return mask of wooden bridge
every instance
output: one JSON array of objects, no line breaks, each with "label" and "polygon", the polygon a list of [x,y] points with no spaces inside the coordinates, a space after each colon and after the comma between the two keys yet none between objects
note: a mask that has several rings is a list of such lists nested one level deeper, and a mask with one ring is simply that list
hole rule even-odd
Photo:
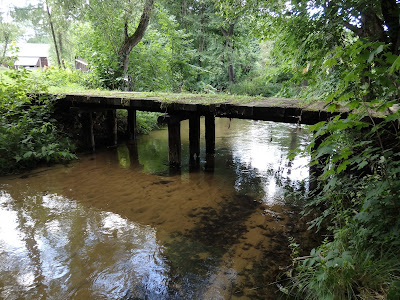
[{"label": "wooden bridge", "polygon": [[85,132],[86,141],[90,149],[95,150],[95,140],[93,132],[93,123],[92,112],[107,110],[107,123],[113,135],[112,140],[115,145],[117,141],[117,132],[116,109],[125,109],[129,112],[127,118],[129,138],[135,140],[136,116],[136,110],[166,113],[163,119],[168,125],[169,157],[169,162],[171,166],[179,167],[181,163],[181,149],[180,122],[189,118],[189,134],[190,162],[199,161],[200,149],[200,117],[204,116],[205,124],[206,155],[212,155],[215,151],[215,117],[236,118],[304,124],[312,124],[329,119],[332,115],[321,102],[307,103],[300,99],[248,97],[224,95],[169,94],[151,94],[131,92],[101,92],[97,93],[79,93],[60,95],[57,105],[62,108],[80,110],[82,126]]}]

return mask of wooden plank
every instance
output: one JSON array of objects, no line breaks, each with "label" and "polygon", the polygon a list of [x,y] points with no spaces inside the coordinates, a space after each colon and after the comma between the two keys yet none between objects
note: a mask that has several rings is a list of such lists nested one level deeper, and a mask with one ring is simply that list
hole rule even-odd
[{"label": "wooden plank", "polygon": [[189,117],[189,144],[190,160],[190,164],[195,164],[197,161],[199,164],[200,158],[200,116],[196,114],[194,114]]},{"label": "wooden plank", "polygon": [[117,122],[116,111],[115,109],[113,110],[108,110],[106,115],[107,121],[108,131],[110,136],[109,139],[109,144],[114,146],[117,145],[118,141],[117,126]]},{"label": "wooden plank", "polygon": [[215,152],[215,116],[210,114],[205,116],[205,130],[206,150],[206,154],[214,154]]},{"label": "wooden plank", "polygon": [[175,118],[171,118],[170,122],[168,124],[168,136],[169,158],[169,164],[171,167],[180,168],[181,164],[181,145],[180,124],[180,120]]},{"label": "wooden plank", "polygon": [[126,110],[128,111],[127,123],[128,129],[127,127],[129,141],[130,140],[135,140],[136,138],[136,109],[134,109],[130,108]]}]

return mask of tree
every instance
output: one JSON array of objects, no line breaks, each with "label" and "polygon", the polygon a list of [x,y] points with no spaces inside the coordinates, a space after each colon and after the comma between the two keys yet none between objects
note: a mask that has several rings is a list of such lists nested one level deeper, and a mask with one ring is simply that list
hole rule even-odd
[{"label": "tree", "polygon": [[21,34],[22,32],[18,26],[14,24],[10,23],[5,23],[0,20],[0,41],[2,44],[1,48],[1,52],[0,65],[4,63],[5,63],[8,48],[12,41],[16,40]]},{"label": "tree", "polygon": [[196,81],[197,89],[203,91],[205,87],[210,85],[218,90],[225,90],[230,85],[239,80],[252,69],[259,55],[254,52],[253,42],[257,43],[256,38],[249,34],[250,29],[247,20],[248,16],[243,16],[239,14],[232,17],[219,13],[216,6],[215,1],[206,0],[198,1],[185,1],[168,1],[166,5],[168,9],[176,18],[180,23],[182,28],[190,35],[194,49],[196,49],[197,55],[192,64],[198,67]]},{"label": "tree", "polygon": [[57,63],[59,67],[64,67],[64,62],[67,57],[69,61],[74,55],[70,53],[73,52],[70,46],[71,42],[69,39],[71,28],[75,21],[81,18],[85,1],[79,0],[70,0],[66,1],[56,0],[44,0],[36,5],[29,4],[27,7],[14,7],[12,14],[13,19],[22,26],[34,29],[35,33],[35,37],[30,39],[30,41],[38,42],[51,43],[53,47]]},{"label": "tree", "polygon": [[[134,33],[129,34],[129,26],[128,19],[125,15],[124,22],[124,38],[123,42],[118,51],[118,54],[120,59],[120,63],[122,66],[124,78],[130,78],[128,77],[129,55],[132,50],[142,39],[148,26],[150,19],[150,15],[154,5],[154,0],[146,0],[140,20],[138,25]],[[128,84],[127,90],[131,89]],[[130,80],[128,79],[128,83]]]},{"label": "tree", "polygon": [[[52,20],[52,16],[50,12],[49,4],[48,0],[45,0],[45,4],[48,20],[48,22],[50,29],[51,34],[53,41],[54,48],[56,53],[58,66],[60,67],[64,66],[58,44],[53,22]],[[61,41],[61,38],[58,40]]]},{"label": "tree", "polygon": [[[114,78],[122,78],[126,82],[125,89],[131,90],[131,81],[128,70],[129,66],[129,57],[132,50],[143,38],[149,24],[150,18],[154,5],[154,0],[145,0],[142,10],[140,19],[136,20],[138,8],[135,4],[128,0],[123,0],[119,1],[92,1],[88,4],[87,17],[94,26],[98,25],[99,34],[103,35],[112,47],[114,54],[117,58],[117,63],[113,68]],[[131,27],[137,23],[135,31],[132,32]]]}]

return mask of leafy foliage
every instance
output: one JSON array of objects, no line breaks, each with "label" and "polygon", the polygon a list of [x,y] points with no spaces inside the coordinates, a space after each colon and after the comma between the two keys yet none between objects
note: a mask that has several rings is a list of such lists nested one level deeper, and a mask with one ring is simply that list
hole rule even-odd
[{"label": "leafy foliage", "polygon": [[[310,225],[319,229],[326,226],[332,234],[332,239],[311,252],[312,258],[306,260],[298,269],[299,273],[293,282],[300,292],[311,298],[341,299],[348,298],[373,298],[380,294],[387,295],[400,275],[400,253],[399,249],[400,241],[400,201],[398,191],[400,187],[400,172],[399,137],[398,130],[400,114],[397,108],[399,96],[398,84],[400,75],[397,63],[398,57],[387,50],[388,46],[380,42],[364,42],[359,40],[349,46],[337,48],[328,55],[322,66],[319,76],[329,78],[331,71],[340,75],[340,79],[330,92],[326,94],[327,103],[332,111],[345,107],[349,110],[345,118],[335,117],[331,121],[318,123],[310,129],[316,131],[314,143],[309,146],[317,148],[312,152],[314,163],[324,166],[322,173],[319,177],[319,187],[308,204],[309,208],[321,210],[321,214]],[[381,121],[377,122],[376,116],[381,115]]]},{"label": "leafy foliage", "polygon": [[[37,86],[31,84],[28,78],[28,71],[24,69],[20,70],[11,70],[5,73],[13,79],[12,83],[1,80],[0,87],[0,167],[0,173],[4,174],[35,166],[39,162],[56,162],[67,161],[76,157],[72,152],[73,147],[69,141],[58,132],[55,122],[51,115],[52,105],[52,99],[45,97],[34,99],[28,96],[26,92],[31,92],[39,91]],[[44,86],[40,86],[40,91],[43,91]]]},{"label": "leafy foliage", "polygon": [[[220,5],[226,13],[232,16],[236,14],[230,7],[240,11],[251,10],[256,16],[260,32],[275,41],[271,61],[284,73],[293,75],[286,86],[297,85],[300,92],[311,100],[315,98],[324,99],[329,110],[340,115],[327,122],[322,122],[312,127],[315,132],[314,141],[310,146],[314,167],[323,166],[321,173],[317,173],[319,185],[311,194],[307,212],[318,211],[320,215],[310,224],[312,228],[328,230],[328,240],[311,252],[310,257],[297,266],[297,273],[292,279],[293,291],[301,298],[316,299],[343,299],[360,298],[365,299],[398,297],[399,263],[400,223],[398,217],[400,211],[399,190],[400,186],[399,127],[399,50],[399,32],[400,4],[396,1],[387,0],[377,1],[305,1],[301,0],[282,2],[219,0]],[[291,95],[293,89],[281,90],[282,95]],[[382,119],[373,118],[380,115]]]}]

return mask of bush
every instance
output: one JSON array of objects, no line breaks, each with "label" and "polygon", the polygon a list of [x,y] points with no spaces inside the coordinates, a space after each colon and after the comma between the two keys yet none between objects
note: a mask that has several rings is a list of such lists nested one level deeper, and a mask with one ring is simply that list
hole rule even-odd
[{"label": "bush", "polygon": [[99,80],[95,77],[94,73],[90,71],[86,72],[81,71],[68,66],[67,68],[63,68],[51,67],[41,70],[36,71],[31,73],[31,77],[33,82],[41,82],[53,88],[56,87],[60,87],[64,89],[82,89],[82,87],[87,88],[96,88],[100,87]]},{"label": "bush", "polygon": [[[294,288],[300,296],[310,299],[400,299],[400,195],[400,137],[398,129],[400,117],[400,111],[395,109],[400,95],[398,84],[400,77],[400,57],[384,50],[387,46],[374,42],[357,41],[353,45],[343,48],[337,47],[323,65],[318,75],[322,78],[334,68],[342,76],[327,96],[327,106],[330,111],[337,111],[339,107],[346,107],[350,110],[344,119],[337,116],[326,122],[321,122],[309,128],[315,132],[314,140],[310,146],[313,163],[323,168],[318,178],[319,186],[311,195],[308,207],[321,212],[320,216],[312,221],[312,226],[318,228],[326,228],[333,238],[311,252],[310,256],[297,268],[298,274],[292,278]],[[381,115],[379,122],[372,117],[372,113]]]},{"label": "bush", "polygon": [[236,84],[232,84],[229,88],[229,92],[233,94],[242,95],[256,96],[271,97],[275,95],[280,91],[281,87],[281,83],[275,83],[269,82],[262,76],[251,79],[247,79]]},{"label": "bush", "polygon": [[48,97],[40,97],[35,100],[26,93],[42,92],[46,90],[44,86],[35,85],[28,79],[30,72],[24,69],[20,70],[12,69],[5,73],[12,81],[1,80],[0,87],[0,174],[5,174],[36,166],[40,162],[59,162],[73,159],[76,156],[72,153],[73,147],[67,138],[58,133],[56,122],[51,116],[53,99]]}]

